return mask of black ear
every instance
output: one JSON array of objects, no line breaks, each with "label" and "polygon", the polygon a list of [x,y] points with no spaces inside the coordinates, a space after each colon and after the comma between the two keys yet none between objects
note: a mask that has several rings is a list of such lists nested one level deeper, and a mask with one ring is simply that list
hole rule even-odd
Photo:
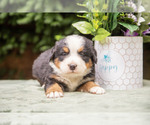
[{"label": "black ear", "polygon": [[56,41],[55,46],[51,48],[51,50],[49,56],[49,61],[54,59],[55,57],[54,58],[55,54],[55,53],[58,49],[59,50],[60,47],[63,46],[65,39],[65,38],[58,41]]},{"label": "black ear", "polygon": [[51,48],[49,55],[49,61],[53,59],[54,59],[54,55],[56,51],[56,44],[55,46]]},{"label": "black ear", "polygon": [[85,38],[85,41],[88,43],[86,43],[90,49],[92,54],[92,58],[91,56],[93,62],[96,64],[97,62],[97,53],[95,49],[94,48],[93,41],[92,41],[89,39]]},{"label": "black ear", "polygon": [[95,49],[94,50],[94,46],[92,52],[93,56],[93,60],[96,65],[97,62],[97,53]]},{"label": "black ear", "polygon": [[49,54],[49,61],[54,59],[54,56],[57,49],[59,45],[61,40],[60,41],[56,41],[55,45],[51,48],[51,50]]}]

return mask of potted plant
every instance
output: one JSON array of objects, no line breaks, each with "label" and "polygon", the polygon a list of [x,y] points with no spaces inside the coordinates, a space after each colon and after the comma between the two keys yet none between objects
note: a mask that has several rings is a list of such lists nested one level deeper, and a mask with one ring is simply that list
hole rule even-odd
[{"label": "potted plant", "polygon": [[140,33],[140,28],[141,22],[145,21],[143,17],[141,17],[141,12],[143,12],[144,8],[139,1],[134,2],[127,0],[86,0],[84,4],[78,4],[87,8],[89,12],[85,12],[84,14],[78,16],[89,20],[87,21],[80,21],[73,24],[73,26],[77,29],[83,34],[89,34],[93,35],[93,41],[95,41],[95,48],[97,52],[98,60],[97,64],[95,65],[96,75],[96,81],[103,87],[107,89],[120,90],[134,89],[142,87],[143,83],[143,38],[139,36],[141,32]]}]

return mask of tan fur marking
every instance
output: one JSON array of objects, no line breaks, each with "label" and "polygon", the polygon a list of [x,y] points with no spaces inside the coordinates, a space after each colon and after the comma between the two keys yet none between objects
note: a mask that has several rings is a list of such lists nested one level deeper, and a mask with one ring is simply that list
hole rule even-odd
[{"label": "tan fur marking", "polygon": [[93,81],[89,81],[91,82],[88,82],[81,86],[77,91],[89,92],[92,87],[95,87],[100,85],[96,85]]},{"label": "tan fur marking", "polygon": [[90,58],[89,60],[90,61],[86,63],[86,67],[89,68],[93,67],[92,66],[92,62]]},{"label": "tan fur marking", "polygon": [[51,73],[50,78],[57,79],[58,76],[54,74],[52,74]]},{"label": "tan fur marking", "polygon": [[82,45],[82,47],[78,49],[78,53],[79,52],[83,51],[84,47]]},{"label": "tan fur marking", "polygon": [[61,87],[60,87],[58,83],[54,83],[53,85],[48,88],[47,89],[45,93],[46,95],[51,93],[52,92],[57,92],[55,91],[63,93],[63,91]]},{"label": "tan fur marking", "polygon": [[68,53],[69,51],[70,50],[66,47],[63,47],[64,52]]},{"label": "tan fur marking", "polygon": [[60,63],[58,58],[57,57],[54,61],[55,64],[57,68],[60,68]]}]

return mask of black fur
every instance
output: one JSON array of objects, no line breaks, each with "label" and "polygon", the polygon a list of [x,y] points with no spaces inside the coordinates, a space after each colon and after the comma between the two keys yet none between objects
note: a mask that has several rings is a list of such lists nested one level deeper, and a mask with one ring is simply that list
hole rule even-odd
[{"label": "black fur", "polygon": [[85,42],[86,40],[85,49],[87,54],[85,55],[89,55],[92,60],[92,63],[93,61],[96,65],[97,61],[97,53],[93,46],[93,42],[90,40],[84,37]]}]

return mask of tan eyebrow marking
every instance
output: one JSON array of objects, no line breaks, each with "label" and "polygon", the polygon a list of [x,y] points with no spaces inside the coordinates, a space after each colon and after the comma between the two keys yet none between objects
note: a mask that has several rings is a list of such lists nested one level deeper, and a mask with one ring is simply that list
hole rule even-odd
[{"label": "tan eyebrow marking", "polygon": [[63,47],[64,52],[68,53],[69,51],[70,50],[66,47]]},{"label": "tan eyebrow marking", "polygon": [[78,51],[79,52],[83,51],[84,47],[83,46],[79,48]]},{"label": "tan eyebrow marking", "polygon": [[60,63],[58,58],[57,57],[54,61],[54,65],[55,64],[57,68],[60,68]]},{"label": "tan eyebrow marking", "polygon": [[91,59],[88,60],[90,61],[86,63],[86,65],[87,69],[92,67],[93,64],[92,63]]}]

